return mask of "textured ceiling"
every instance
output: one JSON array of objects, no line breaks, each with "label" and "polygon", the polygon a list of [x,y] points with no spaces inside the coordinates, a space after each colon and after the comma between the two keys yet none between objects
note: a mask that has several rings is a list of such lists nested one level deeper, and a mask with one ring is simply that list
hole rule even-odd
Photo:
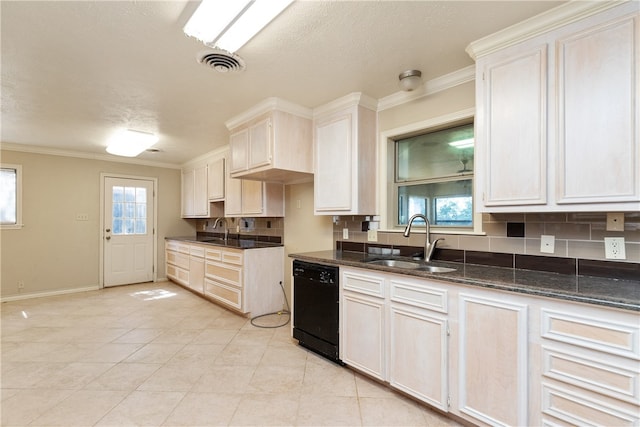
[{"label": "textured ceiling", "polygon": [[422,69],[424,82],[474,64],[464,49],[472,41],[558,5],[561,1],[296,1],[237,53],[246,61],[247,69],[240,73],[219,73],[196,62],[195,55],[205,47],[182,33],[182,27],[199,3],[180,1],[5,1],[0,2],[2,143],[22,144],[102,155],[108,138],[115,130],[122,127],[159,133],[158,153],[143,153],[138,159],[176,165],[227,144],[228,134],[224,122],[268,97],[275,96],[312,108],[352,92],[363,92],[375,98],[382,98],[398,92],[397,75],[407,69]]}]

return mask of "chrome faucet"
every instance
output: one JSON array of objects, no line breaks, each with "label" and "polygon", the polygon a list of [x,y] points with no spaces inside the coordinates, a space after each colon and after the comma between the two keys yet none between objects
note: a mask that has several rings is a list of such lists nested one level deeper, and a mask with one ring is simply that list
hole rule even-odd
[{"label": "chrome faucet", "polygon": [[223,222],[224,222],[225,229],[224,236],[224,241],[227,242],[228,240],[228,233],[229,235],[228,225],[225,217],[220,217],[216,219],[213,225],[213,228],[217,228],[220,223]]},{"label": "chrome faucet", "polygon": [[437,245],[437,242],[444,239],[438,238],[432,244],[430,241],[430,225],[429,221],[425,215],[421,214],[414,214],[410,219],[404,231],[403,236],[407,238],[410,236],[411,227],[413,222],[416,218],[422,218],[425,222],[426,227],[425,232],[424,259],[425,262],[429,262],[434,252]]}]

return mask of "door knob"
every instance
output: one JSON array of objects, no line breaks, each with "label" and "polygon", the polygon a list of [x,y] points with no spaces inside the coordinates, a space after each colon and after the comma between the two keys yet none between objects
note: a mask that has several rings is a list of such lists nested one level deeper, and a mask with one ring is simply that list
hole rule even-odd
[{"label": "door knob", "polygon": [[111,236],[106,236],[106,240],[110,240],[111,238]]},{"label": "door knob", "polygon": [[104,230],[107,232],[110,232],[112,230],[108,228],[109,229]]}]

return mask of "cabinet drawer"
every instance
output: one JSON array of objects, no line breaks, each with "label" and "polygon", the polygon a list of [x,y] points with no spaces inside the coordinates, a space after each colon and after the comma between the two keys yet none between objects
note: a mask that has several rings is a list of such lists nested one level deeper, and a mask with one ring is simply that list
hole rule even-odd
[{"label": "cabinet drawer", "polygon": [[165,249],[170,251],[174,251],[177,252],[178,250],[178,243],[175,241],[165,241]]},{"label": "cabinet drawer", "polygon": [[203,258],[205,257],[205,248],[201,246],[195,246],[191,245],[189,251],[190,255],[193,256]]},{"label": "cabinet drawer", "polygon": [[629,360],[620,360],[614,365],[611,360],[607,362],[549,348],[542,346],[543,358],[543,374],[548,377],[614,398],[628,401],[632,403],[640,401],[640,381],[637,363]]},{"label": "cabinet drawer", "polygon": [[208,260],[217,261],[221,261],[222,259],[222,250],[218,248],[206,248],[205,253],[205,258]]},{"label": "cabinet drawer", "polygon": [[419,284],[393,279],[390,282],[390,297],[391,301],[403,303],[409,305],[427,309],[443,313],[447,313],[448,309],[447,300],[447,291],[421,283]]},{"label": "cabinet drawer", "polygon": [[361,293],[378,297],[384,297],[384,278],[382,277],[360,274],[350,271],[343,271],[342,284],[343,289],[359,293]]},{"label": "cabinet drawer", "polygon": [[189,269],[189,256],[185,254],[178,253],[170,251],[166,251],[166,262],[182,268]]},{"label": "cabinet drawer", "polygon": [[173,265],[167,265],[167,276],[177,282],[184,285],[189,285],[189,271],[178,267]]},{"label": "cabinet drawer", "polygon": [[609,405],[605,405],[601,402],[592,399],[585,395],[578,394],[569,390],[553,387],[547,384],[543,384],[542,389],[542,410],[545,415],[551,416],[572,424],[582,426],[637,426],[639,419],[637,414],[630,413],[620,408]]},{"label": "cabinet drawer", "polygon": [[214,281],[205,278],[205,294],[214,299],[239,310],[242,310],[242,290]]},{"label": "cabinet drawer", "polygon": [[177,251],[181,253],[188,254],[189,254],[190,250],[190,248],[188,244],[178,243],[177,246]]},{"label": "cabinet drawer", "polygon": [[222,261],[225,263],[233,264],[238,265],[242,265],[243,263],[243,252],[241,251],[237,251],[223,250],[222,253]]},{"label": "cabinet drawer", "polygon": [[206,262],[205,276],[214,279],[233,285],[240,288],[242,284],[242,268],[240,267],[209,261]]},{"label": "cabinet drawer", "polygon": [[584,317],[546,310],[542,310],[541,315],[542,324],[541,329],[542,337],[579,346],[635,359],[640,359],[640,326],[631,324],[615,323],[596,317]]}]

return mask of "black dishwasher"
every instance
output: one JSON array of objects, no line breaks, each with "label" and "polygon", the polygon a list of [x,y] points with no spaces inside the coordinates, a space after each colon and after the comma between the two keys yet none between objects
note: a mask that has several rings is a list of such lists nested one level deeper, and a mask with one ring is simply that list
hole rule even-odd
[{"label": "black dishwasher", "polygon": [[339,271],[338,267],[329,266],[294,260],[293,265],[294,286],[293,335],[299,342],[303,346],[337,363],[343,364],[339,357]]}]

